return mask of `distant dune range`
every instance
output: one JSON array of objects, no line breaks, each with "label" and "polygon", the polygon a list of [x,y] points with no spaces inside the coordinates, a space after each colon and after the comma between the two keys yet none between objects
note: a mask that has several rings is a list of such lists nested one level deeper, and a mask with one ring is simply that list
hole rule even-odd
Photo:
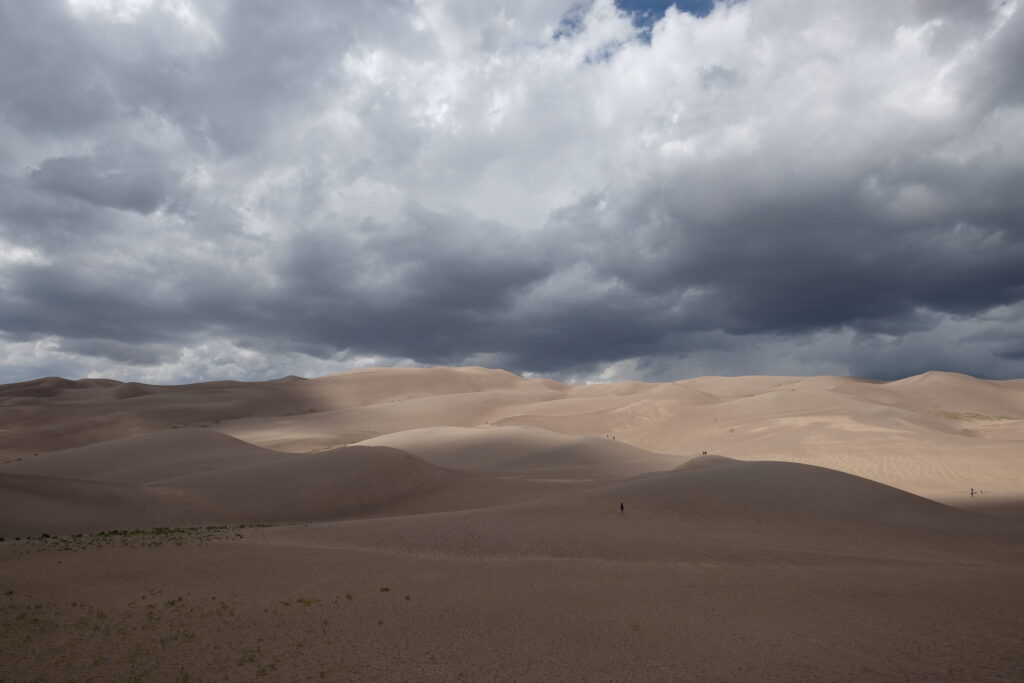
[{"label": "distant dune range", "polygon": [[[54,452],[142,434],[165,434],[143,448],[159,470],[162,449],[175,450],[174,430],[199,429],[226,434],[263,449],[296,453],[322,451],[361,442],[399,447],[442,467],[512,471],[534,469],[568,476],[601,478],[669,468],[705,451],[743,460],[775,460],[813,464],[854,474],[927,496],[952,497],[974,488],[1009,495],[1024,492],[1024,471],[1019,454],[1024,438],[1024,380],[984,381],[963,375],[933,372],[888,383],[840,377],[705,377],[658,385],[636,382],[571,387],[547,379],[526,379],[498,369],[440,367],[428,369],[368,369],[307,380],[293,377],[261,383],[221,382],[161,387],[102,380],[67,380],[51,378],[0,387],[0,459],[4,472],[47,474],[49,465],[31,465],[29,460]],[[212,442],[200,448],[188,447],[194,458],[228,459],[244,451],[242,445],[214,447]],[[116,457],[100,450],[61,454],[60,460]],[[590,439],[575,456],[571,440],[560,442],[553,433]],[[617,461],[613,454],[613,443],[672,457],[623,451]],[[109,449],[134,448],[129,440]],[[178,461],[182,475],[189,472],[187,463]]]},{"label": "distant dune range", "polygon": [[[484,368],[365,369],[321,378],[167,386],[53,378],[0,386],[0,647],[18,652],[9,672],[19,680],[116,680],[251,679],[255,676],[343,680],[562,680],[585,675],[588,680],[1021,680],[1024,586],[1024,384],[935,372],[888,383],[837,377],[707,377],[662,384],[631,382],[576,387]],[[150,534],[90,534],[173,526]]]},{"label": "distant dune range", "polygon": [[[784,521],[787,529],[823,523],[859,526],[884,514],[887,533],[902,524],[960,520],[956,512],[911,494],[967,504],[972,486],[992,501],[1024,492],[1024,381],[993,382],[947,373],[932,373],[886,383],[839,377],[706,377],[665,384],[631,382],[576,387],[487,368],[437,368],[425,369],[369,369],[308,380],[294,377],[259,383],[222,382],[160,387],[101,380],[45,379],[0,387],[0,491],[0,531],[7,534],[66,533],[149,525],[316,522],[514,506],[506,511],[476,517],[523,534],[523,527],[507,520],[567,516],[587,520],[618,510],[614,498],[628,499],[631,513],[703,524],[742,519],[771,527]],[[573,546],[554,533],[543,543],[521,541],[520,547]],[[433,523],[402,520],[407,529]],[[520,552],[521,547],[494,548],[493,552]],[[496,536],[491,527],[472,537]],[[693,459],[706,451],[723,457]],[[415,531],[420,542],[431,534]]]}]

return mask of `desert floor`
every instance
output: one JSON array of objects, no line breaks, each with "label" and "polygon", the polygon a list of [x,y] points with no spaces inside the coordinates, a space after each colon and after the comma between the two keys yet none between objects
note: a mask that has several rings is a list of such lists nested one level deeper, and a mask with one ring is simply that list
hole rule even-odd
[{"label": "desert floor", "polygon": [[1024,381],[996,382],[937,372],[886,383],[839,377],[706,377],[672,383],[573,386],[481,368],[368,369],[320,378],[162,387],[102,380],[43,379],[0,388],[0,681],[414,680],[1024,681]]}]

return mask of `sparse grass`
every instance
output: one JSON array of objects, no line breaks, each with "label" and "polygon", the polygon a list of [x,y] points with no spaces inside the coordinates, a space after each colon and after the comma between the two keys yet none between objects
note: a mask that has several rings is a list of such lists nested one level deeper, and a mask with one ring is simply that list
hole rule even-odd
[{"label": "sparse grass", "polygon": [[[402,582],[380,586],[379,578],[370,577],[366,583],[336,585],[322,592],[311,586],[297,596],[294,591],[267,594],[233,593],[229,587],[201,593],[192,583],[186,586],[154,584],[129,572],[135,580],[127,589],[93,599],[71,589],[62,600],[49,593],[32,594],[19,586],[0,586],[0,651],[16,654],[1,670],[0,683],[6,680],[101,680],[182,681],[205,680],[348,680],[341,650],[347,636],[360,624],[377,623],[382,610],[387,610],[386,623],[393,624],[411,607]],[[26,539],[12,548],[3,548],[4,553],[45,553],[63,549],[90,550],[105,555],[39,556],[25,561],[74,565],[130,556],[160,558],[177,554],[173,548],[154,554],[148,550],[147,543],[173,539],[232,538],[234,527],[201,527],[190,528],[120,529],[100,533]],[[121,571],[114,571],[111,580],[121,581]]]},{"label": "sparse grass", "polygon": [[31,544],[34,549],[43,550],[69,551],[108,547],[155,547],[169,543],[180,546],[187,542],[198,543],[235,538],[244,538],[234,530],[271,526],[264,524],[245,524],[236,526],[160,527],[148,529],[109,530],[91,534],[74,534],[63,536],[55,536],[44,532],[38,537],[14,537],[15,541]]},{"label": "sparse grass", "polygon": [[[288,604],[305,606],[310,609],[275,611],[274,623],[261,632],[274,634],[269,638],[255,637],[250,627],[252,612],[266,614],[267,603],[248,604],[230,596],[163,595],[164,590],[154,589],[100,605],[79,601],[49,601],[7,590],[7,598],[0,605],[0,650],[20,653],[22,663],[42,662],[43,680],[73,680],[76,673],[91,680],[194,681],[196,661],[202,657],[208,670],[201,679],[219,680],[227,678],[286,680],[334,678],[338,673],[325,666],[327,661],[310,662],[318,646],[333,646],[348,627],[346,619],[323,618],[332,613],[325,596],[307,595],[291,599]],[[52,652],[59,643],[61,654],[46,660],[38,659],[41,652]],[[245,610],[240,618],[235,616],[235,609]],[[286,602],[279,597],[270,604]],[[37,680],[15,677],[9,680]],[[0,673],[0,683],[8,678]],[[277,637],[286,632],[290,638]],[[305,676],[296,677],[305,668]]]},{"label": "sparse grass", "polygon": [[1010,421],[1020,419],[1015,417],[1003,416],[995,416],[972,412],[942,411],[938,411],[938,414],[948,419],[966,421]]}]

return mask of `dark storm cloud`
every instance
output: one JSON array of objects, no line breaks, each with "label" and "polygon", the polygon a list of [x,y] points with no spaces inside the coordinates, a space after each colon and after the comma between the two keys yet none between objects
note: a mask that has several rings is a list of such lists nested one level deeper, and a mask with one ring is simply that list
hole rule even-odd
[{"label": "dark storm cloud", "polygon": [[0,112],[21,133],[31,135],[75,134],[106,122],[115,115],[116,98],[104,71],[104,61],[91,43],[68,18],[66,6],[56,0],[41,0],[33,3],[7,2],[0,4],[0,90]]},{"label": "dark storm cloud", "polygon": [[219,376],[251,378],[318,372],[372,362],[483,363],[579,379],[745,372],[829,372],[892,376],[935,367],[1000,377],[1023,370],[1021,309],[1024,293],[1024,81],[1024,9],[1001,2],[799,3],[783,0],[684,6],[534,1],[499,7],[475,1],[132,3],[76,2],[0,3],[0,336],[6,379],[56,371],[172,381]]},{"label": "dark storm cloud", "polygon": [[157,364],[169,353],[173,353],[174,348],[160,345],[141,345],[134,343],[119,342],[108,339],[65,339],[61,344],[61,351],[69,353],[109,359],[119,363],[135,365],[146,365]]},{"label": "dark storm cloud", "polygon": [[[848,324],[855,329],[914,324],[914,311],[920,308],[963,315],[1015,302],[1024,296],[1024,240],[1019,217],[1024,213],[990,196],[975,197],[951,187],[937,187],[934,192],[955,199],[949,210],[920,219],[889,216],[861,195],[857,187],[820,188],[810,197],[779,196],[760,201],[747,201],[743,209],[710,221],[689,211],[685,200],[644,196],[638,204],[609,219],[611,226],[630,225],[624,235],[612,228],[600,242],[621,247],[586,256],[599,266],[603,276],[618,278],[637,291],[658,294],[682,287],[705,290],[700,313],[705,326],[735,333],[796,332]],[[601,219],[585,214],[574,216],[581,239]],[[973,184],[968,167],[958,179],[965,185]],[[641,254],[641,259],[622,258],[621,254]]]},{"label": "dark storm cloud", "polygon": [[375,351],[405,357],[414,346],[425,361],[460,358],[482,349],[500,351],[504,346],[498,336],[505,333],[488,323],[510,307],[514,293],[548,275],[554,265],[541,249],[495,222],[433,212],[417,205],[408,205],[399,221],[389,224],[367,221],[350,230],[330,223],[298,234],[290,239],[279,267],[284,284],[277,318],[293,319],[305,338],[365,352]]},{"label": "dark storm cloud", "polygon": [[97,205],[149,214],[158,209],[163,202],[174,179],[160,167],[161,159],[144,155],[131,158],[62,157],[47,159],[35,170],[30,173],[33,186],[52,192],[69,196]]}]

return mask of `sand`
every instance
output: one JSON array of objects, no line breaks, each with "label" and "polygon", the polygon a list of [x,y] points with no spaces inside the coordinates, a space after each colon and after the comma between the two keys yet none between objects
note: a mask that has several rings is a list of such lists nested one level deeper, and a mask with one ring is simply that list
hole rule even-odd
[{"label": "sand", "polygon": [[886,383],[842,377],[707,377],[671,383],[574,386],[482,368],[370,369],[313,379],[290,377],[263,383],[219,382],[173,387],[50,378],[0,388],[0,681],[45,680],[762,680],[1022,680],[1024,670],[1024,381],[996,382],[937,372]]}]

